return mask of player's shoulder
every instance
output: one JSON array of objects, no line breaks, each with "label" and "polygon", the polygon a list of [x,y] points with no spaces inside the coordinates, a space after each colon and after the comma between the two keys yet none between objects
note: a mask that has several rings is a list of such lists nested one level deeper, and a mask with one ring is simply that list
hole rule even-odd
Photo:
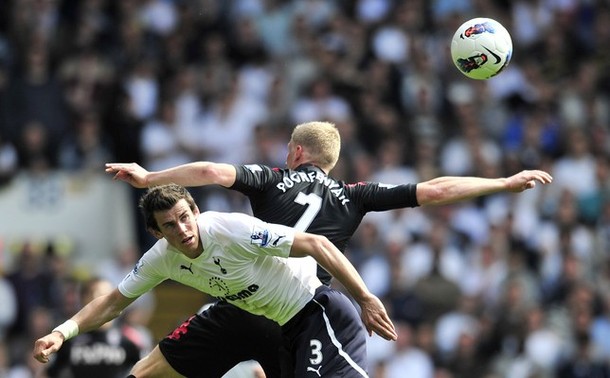
[{"label": "player's shoulder", "polygon": [[284,168],[274,167],[268,165],[256,163],[254,164],[246,164],[235,166],[239,167],[245,171],[253,174],[272,173],[279,173],[288,169]]},{"label": "player's shoulder", "polygon": [[255,223],[258,220],[247,214],[238,212],[229,212],[207,211],[200,214],[197,221],[200,231],[208,235],[212,235],[220,233],[226,233],[230,235],[238,229],[245,227],[249,227]]},{"label": "player's shoulder", "polygon": [[342,182],[344,189],[348,191],[357,192],[371,190],[376,188],[379,187],[379,183],[375,182],[367,181],[358,181],[356,182]]},{"label": "player's shoulder", "polygon": [[235,166],[236,170],[236,182],[233,188],[244,189],[252,187],[263,187],[267,185],[272,184],[278,181],[281,181],[285,174],[286,169],[274,167],[262,164],[247,164],[243,165],[239,165]]}]

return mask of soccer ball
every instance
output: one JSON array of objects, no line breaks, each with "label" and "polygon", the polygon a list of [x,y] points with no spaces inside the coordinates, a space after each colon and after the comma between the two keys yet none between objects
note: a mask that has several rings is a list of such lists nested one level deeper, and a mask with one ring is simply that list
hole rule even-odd
[{"label": "soccer ball", "polygon": [[499,22],[489,18],[474,18],[462,24],[457,30],[452,38],[451,47],[451,53],[452,59],[457,68],[465,75],[470,78],[480,80],[488,79],[500,73],[510,63],[512,52],[512,40],[510,34]]}]

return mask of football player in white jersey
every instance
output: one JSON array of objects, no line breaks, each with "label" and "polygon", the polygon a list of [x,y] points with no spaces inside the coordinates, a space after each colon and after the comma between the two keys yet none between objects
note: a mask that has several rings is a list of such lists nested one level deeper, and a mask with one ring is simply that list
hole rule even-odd
[{"label": "football player in white jersey", "polygon": [[[245,214],[209,212],[200,213],[191,195],[184,187],[174,184],[150,188],[140,201],[147,228],[159,241],[143,255],[131,273],[110,293],[92,301],[71,318],[34,343],[34,357],[41,362],[48,362],[49,356],[60,348],[64,341],[80,333],[93,330],[117,316],[138,297],[169,278],[207,293],[253,314],[262,315],[278,323],[291,354],[293,374],[297,377],[304,377],[312,371],[322,376],[367,377],[365,334],[374,332],[387,340],[395,340],[397,336],[392,323],[381,301],[369,292],[356,270],[347,259],[326,237],[302,232],[286,226],[267,223]],[[344,286],[361,307],[361,316],[345,295],[322,284],[315,274],[300,274],[286,265],[287,257],[300,257],[311,256]],[[132,370],[130,377],[177,377],[182,376],[173,369],[157,349],[146,358],[138,362]],[[179,327],[170,337],[181,338]],[[312,359],[312,349],[316,352]]]}]

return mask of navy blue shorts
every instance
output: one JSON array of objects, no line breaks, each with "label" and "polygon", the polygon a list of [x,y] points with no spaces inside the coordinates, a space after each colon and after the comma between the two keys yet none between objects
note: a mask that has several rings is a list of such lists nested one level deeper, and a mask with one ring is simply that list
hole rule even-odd
[{"label": "navy blue shorts", "polygon": [[239,362],[253,359],[260,363],[268,378],[309,377],[325,376],[358,377],[366,376],[366,332],[357,311],[347,297],[338,291],[322,286],[317,290],[313,300],[283,327],[265,317],[253,315],[226,302],[219,302],[199,314],[192,316],[159,343],[159,348],[170,365],[179,373],[190,378],[204,377],[219,378]]},{"label": "navy blue shorts", "polygon": [[294,377],[368,377],[367,373],[366,332],[357,310],[347,297],[339,291],[323,286],[317,290],[313,300],[291,320],[282,327],[285,347],[290,353],[291,363],[294,369]]}]

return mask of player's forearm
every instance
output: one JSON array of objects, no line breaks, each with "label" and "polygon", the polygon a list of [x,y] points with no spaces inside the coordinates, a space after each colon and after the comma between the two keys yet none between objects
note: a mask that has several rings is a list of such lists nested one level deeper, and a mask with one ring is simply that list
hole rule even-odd
[{"label": "player's forearm", "polygon": [[193,162],[158,171],[149,172],[146,179],[149,186],[169,184],[170,183],[174,183],[185,186],[197,186],[209,184],[209,183],[205,175],[201,173],[204,172],[209,162]]},{"label": "player's forearm", "polygon": [[326,238],[317,240],[318,244],[315,253],[311,254],[320,266],[321,266],[344,286],[355,300],[360,302],[371,295],[360,275],[350,261]]},{"label": "player's forearm", "polygon": [[234,174],[230,171],[235,169],[227,164],[221,164],[202,161],[185,164],[159,171],[149,172],[146,178],[148,186],[159,185],[174,183],[187,187],[200,186],[215,184],[226,186],[230,186],[234,181]]},{"label": "player's forearm", "polygon": [[507,190],[507,178],[456,177],[446,176],[437,178],[418,184],[417,189],[417,200],[420,205],[442,205],[466,200]]},{"label": "player's forearm", "polygon": [[113,303],[111,296],[103,296],[95,299],[82,308],[82,309],[71,318],[73,320],[78,324],[79,334],[98,329],[104,324],[114,319],[119,316],[124,307]]}]

